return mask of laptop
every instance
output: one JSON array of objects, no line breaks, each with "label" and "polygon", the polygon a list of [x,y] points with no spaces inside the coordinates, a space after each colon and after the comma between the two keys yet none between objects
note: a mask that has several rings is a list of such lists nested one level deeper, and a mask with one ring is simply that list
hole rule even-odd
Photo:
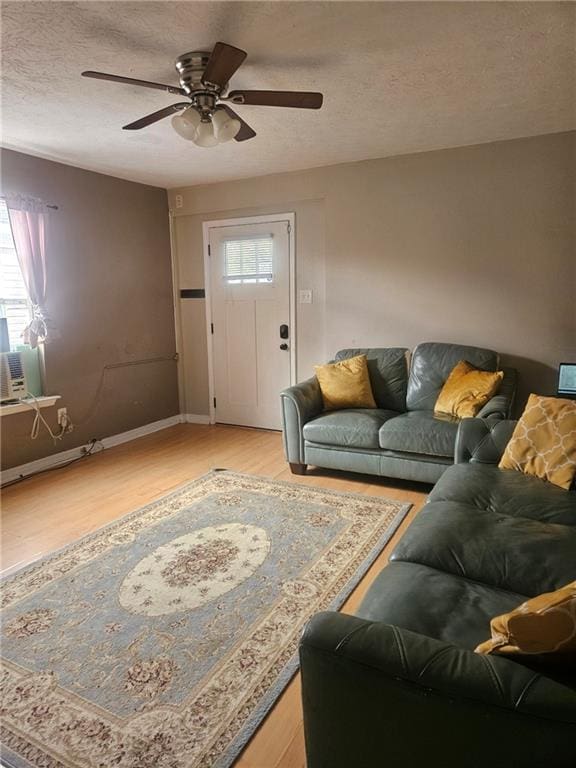
[{"label": "laptop", "polygon": [[576,399],[576,363],[560,363],[559,366],[558,378],[557,395],[559,397]]}]

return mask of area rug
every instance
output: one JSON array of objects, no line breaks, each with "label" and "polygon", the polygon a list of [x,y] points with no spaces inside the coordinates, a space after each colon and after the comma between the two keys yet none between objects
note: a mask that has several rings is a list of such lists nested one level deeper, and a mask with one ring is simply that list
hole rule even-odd
[{"label": "area rug", "polygon": [[316,611],[339,608],[392,535],[411,505],[379,498],[335,492],[221,471],[214,471],[5,579],[3,584],[1,696],[3,763],[10,768],[223,768],[231,765],[297,669],[297,645],[304,622]]}]

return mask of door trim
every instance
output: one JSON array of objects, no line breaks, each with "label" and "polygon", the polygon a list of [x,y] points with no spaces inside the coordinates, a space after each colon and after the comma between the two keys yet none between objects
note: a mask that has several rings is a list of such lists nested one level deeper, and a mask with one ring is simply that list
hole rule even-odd
[{"label": "door trim", "polygon": [[213,337],[211,332],[212,314],[211,275],[209,250],[210,230],[215,228],[246,226],[265,223],[275,223],[288,222],[289,226],[288,240],[289,272],[290,369],[290,384],[294,385],[297,381],[296,368],[297,363],[296,346],[297,333],[296,300],[295,234],[295,212],[234,218],[230,219],[204,221],[202,225],[203,233],[204,268],[205,301],[208,368],[209,402],[209,412],[210,424],[214,424],[216,420],[214,404],[215,391],[214,370]]}]

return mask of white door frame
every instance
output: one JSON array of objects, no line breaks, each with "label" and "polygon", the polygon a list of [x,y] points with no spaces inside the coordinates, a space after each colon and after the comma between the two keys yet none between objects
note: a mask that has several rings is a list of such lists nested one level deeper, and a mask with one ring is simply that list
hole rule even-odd
[{"label": "white door frame", "polygon": [[215,393],[213,339],[211,328],[212,318],[211,269],[209,247],[211,229],[226,227],[248,226],[257,224],[270,223],[288,222],[289,226],[288,236],[289,264],[289,308],[290,346],[289,350],[290,358],[290,384],[294,385],[297,381],[296,368],[297,357],[296,352],[296,281],[295,258],[295,212],[264,215],[218,220],[203,221],[204,278],[205,292],[206,326],[208,359],[209,407],[210,424],[214,424],[216,420],[214,404]]}]

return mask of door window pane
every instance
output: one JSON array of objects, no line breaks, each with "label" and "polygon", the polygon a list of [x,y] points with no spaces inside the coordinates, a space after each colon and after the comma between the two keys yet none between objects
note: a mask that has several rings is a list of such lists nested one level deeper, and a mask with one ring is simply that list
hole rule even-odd
[{"label": "door window pane", "polygon": [[273,239],[270,234],[260,237],[243,238],[224,241],[224,279],[228,284],[259,283],[273,283]]}]

